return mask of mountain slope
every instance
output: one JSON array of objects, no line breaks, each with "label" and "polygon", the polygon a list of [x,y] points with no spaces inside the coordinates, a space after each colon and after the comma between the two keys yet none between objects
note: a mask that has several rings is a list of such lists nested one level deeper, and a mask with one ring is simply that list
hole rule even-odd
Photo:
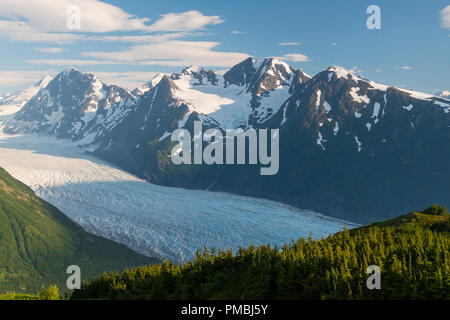
[{"label": "mountain slope", "polygon": [[[357,77],[340,68],[333,67],[317,75],[299,89],[263,127],[280,128],[280,173],[274,177],[259,177],[241,172],[239,184],[228,181],[229,190],[250,183],[255,186],[255,194],[261,194],[332,215],[339,216],[365,223],[378,219],[392,217],[403,211],[409,211],[416,207],[424,206],[431,201],[446,204],[450,203],[449,188],[445,182],[450,176],[450,171],[447,164],[450,160],[450,153],[447,147],[450,140],[450,101],[381,85]],[[228,172],[222,177],[230,177]]]},{"label": "mountain slope", "polygon": [[63,291],[67,291],[65,283],[68,276],[65,271],[69,265],[80,265],[83,280],[87,280],[102,273],[106,270],[120,271],[126,268],[152,263],[157,261],[138,254],[124,246],[103,238],[89,234],[54,207],[39,198],[27,187],[13,178],[4,170],[0,168],[0,294],[7,291],[34,292],[40,289],[42,285],[57,284]]},{"label": "mountain slope", "polygon": [[96,147],[94,154],[117,164],[123,168],[154,183],[166,185],[206,189],[216,179],[219,168],[212,166],[174,166],[169,159],[170,152],[175,144],[170,141],[171,132],[179,128],[185,128],[193,133],[193,123],[197,120],[202,121],[204,130],[214,128],[219,130],[254,127],[260,127],[262,123],[273,116],[298,87],[311,78],[299,70],[295,70],[285,63],[273,58],[258,60],[250,58],[232,68],[223,76],[196,66],[187,67],[182,72],[163,77],[158,84],[154,86],[138,98],[136,106],[123,121],[106,135]]},{"label": "mountain slope", "polygon": [[[216,299],[220,300],[285,299],[292,300],[312,299],[317,300],[329,299],[346,300],[350,299],[379,300],[450,299],[450,217],[445,208],[434,206],[422,212],[414,212],[392,220],[342,232],[322,240],[301,239],[293,243],[287,244],[281,250],[269,246],[251,247],[241,250],[235,254],[231,252],[209,252],[199,253],[195,261],[183,266],[177,266],[169,264],[133,269],[122,274],[104,275],[92,281],[72,295],[72,299],[176,299],[187,300]],[[369,290],[365,284],[370,275],[366,271],[371,264],[380,267],[381,275],[381,290]]]},{"label": "mountain slope", "polygon": [[102,137],[106,131],[117,125],[131,110],[135,97],[127,90],[117,86],[108,86],[91,74],[84,74],[72,68],[68,68],[59,74],[32,98],[25,105],[5,127],[5,131],[9,133],[26,132],[54,135],[58,138],[71,140],[86,144]]},{"label": "mountain slope", "polygon": [[160,73],[158,73],[158,74],[154,76],[152,80],[136,88],[132,91],[132,94],[137,97],[144,94],[150,90],[158,84],[164,76],[164,74]]},{"label": "mountain slope", "polygon": [[[185,69],[181,75],[172,76],[171,95],[174,99],[158,107],[163,109],[177,101],[184,108],[144,117],[150,122],[157,121],[145,131],[137,130],[144,116],[138,115],[135,120],[129,119],[112,131],[111,139],[99,147],[95,153],[152,182],[172,186],[207,189],[268,198],[289,203],[302,208],[308,208],[334,216],[365,223],[382,218],[388,218],[417,207],[424,206],[431,201],[450,205],[449,189],[445,182],[450,178],[450,153],[447,147],[450,137],[450,100],[378,84],[359,77],[340,67],[331,67],[311,78],[271,58],[258,62],[248,59],[225,73],[223,80],[225,89],[240,88],[240,97],[249,96],[239,103],[241,122],[236,122],[230,127],[280,128],[280,170],[277,176],[259,176],[259,166],[205,166],[173,165],[170,160],[170,152],[174,145],[169,138],[172,131],[180,126],[192,131],[192,120],[202,119],[206,128],[213,127],[222,130],[227,127],[222,123],[234,123],[219,112],[225,112],[227,107],[208,113],[202,105],[207,105],[192,93],[190,102],[186,102],[187,80],[193,90],[201,91],[206,88],[222,90],[220,77],[215,77],[202,69]],[[141,108],[149,108],[149,98],[141,100]],[[168,122],[174,125],[161,127],[159,123]],[[165,94],[161,90],[158,94],[160,101]],[[282,99],[271,99],[281,92]],[[283,85],[283,79],[290,79]],[[192,108],[198,111],[190,113]]]},{"label": "mountain slope", "polygon": [[[103,107],[105,99],[87,99],[100,82],[91,76],[68,70],[62,73],[65,80],[59,82],[48,99],[42,96],[44,89],[28,103],[7,126],[7,132],[27,131],[45,133],[79,142],[97,155],[148,181],[162,185],[230,192],[276,200],[330,215],[363,223],[395,216],[402,212],[434,202],[450,205],[450,191],[445,181],[450,179],[450,152],[448,146],[450,135],[450,99],[374,83],[340,67],[331,67],[312,77],[274,58],[258,60],[249,57],[222,75],[196,66],[187,67],[180,73],[158,76],[149,83],[135,90],[133,94],[114,89],[122,98]],[[176,166],[171,162],[170,153],[175,144],[170,138],[173,131],[183,127],[193,133],[193,122],[201,120],[205,129],[214,128],[223,132],[227,129],[280,129],[280,170],[276,176],[260,176],[260,166],[185,165]],[[58,94],[66,90],[75,98],[61,110],[53,100],[62,101]],[[93,102],[97,109],[78,119]],[[78,90],[86,84],[87,90]],[[46,107],[51,100],[51,109]],[[91,121],[82,121],[86,117]]]},{"label": "mountain slope", "polygon": [[[101,140],[94,154],[115,163],[130,172],[144,177],[149,181],[160,183],[171,184],[172,177],[165,174],[165,169],[170,170],[176,173],[179,169],[184,173],[186,169],[174,167],[168,157],[174,144],[170,140],[170,136],[173,131],[179,128],[187,128],[193,131],[193,122],[197,120],[202,121],[206,128],[219,128],[218,123],[208,116],[191,109],[190,105],[176,95],[180,90],[175,81],[168,76],[164,76],[154,88],[139,97],[136,107],[127,117]],[[204,176],[209,177],[212,172],[210,168],[203,168],[206,172]]]},{"label": "mountain slope", "polygon": [[23,106],[34,96],[38,93],[40,89],[45,88],[52,79],[52,76],[47,75],[39,81],[29,88],[15,93],[9,94],[3,95],[5,96],[0,96],[0,105],[8,105],[13,104]]}]

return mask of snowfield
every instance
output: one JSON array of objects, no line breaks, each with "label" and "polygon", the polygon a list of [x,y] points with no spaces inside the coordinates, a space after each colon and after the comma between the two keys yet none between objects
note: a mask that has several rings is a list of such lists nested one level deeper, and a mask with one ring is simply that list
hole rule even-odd
[{"label": "snowfield", "polygon": [[[124,244],[143,254],[181,263],[192,259],[198,248],[213,247],[224,249],[236,249],[252,244],[256,245],[270,243],[276,245],[282,245],[300,237],[307,237],[311,234],[313,238],[319,238],[341,230],[345,227],[354,228],[355,224],[332,218],[311,211],[301,210],[276,202],[228,194],[163,187],[148,183],[99,159],[87,154],[73,143],[34,135],[7,135],[0,133],[0,165],[16,178],[32,188],[36,194],[51,203],[90,232]],[[14,106],[0,106],[0,131],[2,121],[6,121],[18,108]]]}]

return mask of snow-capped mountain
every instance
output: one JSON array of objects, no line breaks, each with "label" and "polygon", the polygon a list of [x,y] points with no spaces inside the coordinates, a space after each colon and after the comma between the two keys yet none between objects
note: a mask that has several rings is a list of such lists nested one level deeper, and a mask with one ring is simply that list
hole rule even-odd
[{"label": "snow-capped mountain", "polygon": [[[429,205],[430,200],[450,205],[449,190],[444,182],[450,179],[450,148],[450,101],[442,97],[381,85],[360,77],[341,67],[332,67],[312,77],[274,58],[259,60],[249,58],[233,67],[223,75],[195,66],[185,68],[182,72],[170,75],[161,75],[131,93],[116,86],[107,87],[92,75],[84,75],[70,68],[59,75],[25,105],[8,126],[8,131],[25,130],[49,134],[87,144],[94,153],[149,181],[166,185],[224,191],[279,200],[302,207],[362,222],[388,217],[417,207]],[[174,144],[169,137],[176,128],[192,129],[194,120],[201,120],[205,128],[280,128],[280,172],[274,177],[259,176],[259,168],[253,166],[174,166],[170,159],[170,152]]]},{"label": "snow-capped mountain", "polygon": [[[201,120],[205,129],[210,128],[220,129],[257,127],[277,112],[281,106],[293,93],[298,85],[307,81],[309,77],[299,70],[295,70],[285,63],[273,58],[258,60],[250,58],[239,64],[223,75],[195,66],[186,67],[181,73],[175,73],[170,76],[164,76],[158,84],[139,97],[135,108],[120,125],[106,135],[95,151],[97,155],[112,161],[136,174],[143,174],[148,180],[171,185],[172,178],[162,173],[159,169],[163,166],[160,162],[149,160],[155,158],[157,153],[163,153],[167,158],[171,145],[170,136],[174,130],[182,127],[192,130],[194,121]],[[193,182],[196,186],[201,187],[202,183]],[[147,148],[150,141],[152,145],[151,151]],[[207,171],[213,170],[207,167]]]},{"label": "snow-capped mountain", "polygon": [[[439,120],[448,121],[450,109],[450,101],[432,95],[390,87],[357,77],[352,73],[342,68],[336,67],[331,67],[327,70],[320,73],[313,78],[300,89],[296,91],[293,95],[283,106],[276,116],[272,117],[265,126],[272,126],[287,127],[291,124],[297,128],[299,121],[298,117],[303,117],[300,121],[308,121],[307,128],[313,128],[316,143],[321,149],[326,150],[326,142],[333,140],[343,129],[346,135],[350,135],[352,130],[355,134],[352,138],[355,143],[355,149],[360,152],[363,145],[361,137],[371,136],[381,128],[386,135],[384,124],[393,119],[399,121],[398,125],[406,129],[413,129],[421,125],[433,125],[426,121],[426,115],[438,114]],[[313,121],[315,126],[310,126]]]},{"label": "snow-capped mountain", "polygon": [[160,82],[162,78],[165,74],[161,73],[160,73],[155,76],[154,76],[152,80],[138,87],[132,91],[132,94],[136,96],[138,96],[142,95],[150,90],[154,87]]},{"label": "snow-capped mountain", "polygon": [[250,58],[230,69],[224,76],[195,66],[186,68],[179,74],[173,74],[171,77],[177,88],[174,93],[175,97],[189,106],[189,111],[208,116],[208,123],[210,118],[217,122],[221,128],[225,129],[243,127],[252,127],[268,119],[277,112],[282,103],[289,98],[291,89],[296,81],[302,82],[310,78],[299,70],[295,70],[285,63],[273,58],[268,58],[261,60]]},{"label": "snow-capped mountain", "polygon": [[32,97],[38,93],[40,89],[46,87],[51,80],[53,80],[51,76],[47,75],[39,81],[30,87],[24,90],[15,93],[9,94],[3,95],[5,96],[0,96],[0,105],[9,105],[13,104],[15,105],[24,106]]},{"label": "snow-capped mountain", "polygon": [[135,107],[123,121],[103,138],[94,152],[98,156],[106,159],[110,159],[120,166],[131,172],[144,177],[149,181],[160,182],[162,178],[170,181],[171,177],[163,177],[160,170],[165,165],[159,162],[157,154],[164,154],[164,158],[170,162],[167,157],[170,153],[170,147],[172,143],[170,137],[172,132],[179,128],[187,128],[193,131],[193,121],[201,120],[206,128],[220,128],[219,124],[208,115],[201,113],[184,99],[180,99],[180,93],[185,91],[176,85],[180,82],[166,75],[161,80],[155,87],[138,98]]},{"label": "snow-capped mountain", "polygon": [[225,83],[226,88],[234,86],[245,87],[245,92],[251,95],[250,106],[251,112],[247,121],[250,126],[255,127],[272,117],[279,109],[282,103],[289,98],[295,85],[309,80],[309,76],[299,70],[295,70],[284,62],[273,58],[267,58],[263,60],[256,60],[249,58],[234,67],[224,75]]},{"label": "snow-capped mountain", "polygon": [[[110,139],[96,150],[96,154],[118,164],[128,170],[153,182],[169,185],[217,190],[267,197],[318,210],[332,215],[366,221],[389,216],[416,206],[426,206],[430,199],[450,202],[446,194],[449,189],[437,182],[426,182],[437,167],[443,176],[450,176],[447,164],[450,160],[450,154],[438,150],[448,144],[450,135],[450,101],[432,95],[381,85],[357,76],[341,67],[331,67],[312,78],[282,62],[270,58],[263,60],[248,59],[237,65],[221,76],[197,67],[190,67],[165,79],[142,97],[134,119],[129,117],[109,135]],[[170,161],[170,133],[179,126],[192,130],[192,120],[201,119],[206,126],[222,129],[233,127],[281,128],[280,173],[274,177],[261,177],[256,169],[250,166],[232,166],[174,167]],[[429,152],[440,153],[440,158],[429,157]],[[394,208],[389,212],[384,210]]]},{"label": "snow-capped mountain", "polygon": [[[257,126],[268,119],[277,112],[282,103],[290,96],[296,84],[305,82],[310,78],[299,70],[295,70],[285,63],[273,58],[258,60],[249,58],[233,68],[223,76],[196,66],[187,67],[182,72],[169,75],[159,74],[150,81],[130,92],[116,86],[107,86],[92,75],[87,75],[70,68],[61,73],[45,88],[34,97],[6,128],[7,132],[17,132],[21,131],[45,133],[87,144],[94,142],[105,145],[101,139],[132,112],[131,118],[143,112],[142,110],[151,105],[151,98],[157,94],[157,87],[163,79],[170,80],[170,93],[173,105],[169,107],[170,121],[189,123],[200,117],[206,125],[211,124],[223,129],[232,128]],[[159,133],[160,129],[168,129],[161,134],[169,135],[176,127],[159,126],[149,126]],[[185,106],[185,111],[172,113],[172,106]],[[155,115],[156,109],[151,112],[155,119],[162,118]],[[245,72],[238,74],[242,68]],[[245,81],[240,82],[241,76]],[[148,115],[142,119],[149,119]],[[140,130],[141,135],[145,130]]]},{"label": "snow-capped mountain", "polygon": [[6,125],[5,131],[11,133],[21,131],[53,135],[62,139],[78,140],[88,143],[100,138],[105,132],[111,129],[121,121],[130,111],[135,102],[135,97],[126,89],[116,86],[107,86],[93,75],[82,73],[72,68],[68,68],[59,74],[26,103],[22,109],[16,114],[15,118]]},{"label": "snow-capped mountain", "polygon": [[[412,210],[413,205],[426,206],[426,202],[450,203],[449,189],[445,182],[450,176],[448,164],[450,160],[450,101],[427,94],[384,86],[356,76],[343,68],[333,67],[314,76],[303,86],[299,87],[293,95],[271,119],[262,125],[266,127],[280,128],[280,173],[271,179],[271,187],[260,176],[241,178],[240,185],[251,183],[264,186],[256,194],[272,194],[274,198],[281,198],[300,206],[312,207],[323,212],[355,219],[359,216],[371,221],[383,216],[388,217],[402,210]],[[240,188],[230,180],[227,188]]]}]

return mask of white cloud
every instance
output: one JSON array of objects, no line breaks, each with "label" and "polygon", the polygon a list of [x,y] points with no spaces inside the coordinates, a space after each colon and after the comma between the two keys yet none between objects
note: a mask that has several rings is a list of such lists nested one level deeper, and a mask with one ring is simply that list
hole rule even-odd
[{"label": "white cloud", "polygon": [[48,48],[46,48],[36,47],[35,50],[38,51],[46,53],[57,54],[65,51],[65,49],[56,47]]},{"label": "white cloud", "polygon": [[401,70],[411,70],[412,68],[412,67],[405,65],[404,66],[400,66],[396,67],[396,69]]},{"label": "white cloud", "polygon": [[248,32],[238,31],[240,30],[235,30],[230,33],[235,34],[244,34]]},{"label": "white cloud", "polygon": [[67,43],[74,42],[86,38],[80,34],[62,33],[46,32],[42,32],[29,26],[28,24],[22,21],[12,21],[0,20],[0,38],[5,38],[14,41],[33,42],[44,43],[42,42],[53,43]]},{"label": "white cloud", "polygon": [[[207,67],[229,67],[249,57],[247,54],[238,52],[222,52],[215,49],[221,44],[216,42],[180,40],[188,37],[204,34],[203,30],[208,26],[219,24],[225,22],[220,16],[208,16],[196,10],[178,13],[168,13],[160,16],[154,23],[150,23],[148,18],[140,18],[130,14],[118,7],[99,0],[41,0],[37,1],[21,0],[0,0],[0,38],[4,38],[14,41],[63,44],[81,41],[104,42],[121,42],[133,45],[113,52],[84,52],[80,58],[66,59],[32,59],[27,62],[34,64],[64,66],[118,65],[124,64],[137,65],[152,65],[181,66],[197,64]],[[66,10],[73,5],[79,6],[81,10],[81,30],[68,30],[67,25],[67,20],[70,14]],[[63,49],[56,46],[47,48],[43,45],[35,48],[35,50],[53,54],[60,53]],[[117,31],[128,31],[128,33],[121,34]],[[139,34],[129,32],[140,30]],[[112,35],[108,32],[117,32]]]},{"label": "white cloud", "polygon": [[283,43],[278,43],[279,46],[297,46],[301,44],[298,42],[281,42]]},{"label": "white cloud", "polygon": [[81,66],[102,65],[112,65],[125,64],[124,62],[118,61],[93,60],[71,59],[39,59],[35,60],[32,60],[26,61],[33,64],[43,65],[68,66]]},{"label": "white cloud", "polygon": [[450,28],[450,5],[444,8],[444,9],[440,11],[441,23],[442,28]]},{"label": "white cloud", "polygon": [[296,53],[290,53],[292,54],[287,54],[281,57],[277,57],[278,59],[283,60],[295,62],[307,62],[311,60],[306,56],[307,55]]},{"label": "white cloud", "polygon": [[339,43],[333,42],[329,44],[332,46],[337,46],[338,44]]},{"label": "white cloud", "polygon": [[162,15],[160,19],[158,20],[147,29],[150,31],[185,31],[202,30],[205,26],[219,24],[225,22],[218,16],[204,16],[201,12],[193,10],[181,13],[170,13]]},{"label": "white cloud", "polygon": [[86,38],[92,41],[113,42],[136,43],[144,43],[159,42],[171,40],[178,39],[190,36],[197,36],[202,34],[198,32],[195,33],[191,32],[170,32],[172,33],[167,33],[147,35],[132,35],[110,36],[106,35],[98,36],[90,36]]},{"label": "white cloud", "polygon": [[84,52],[83,56],[91,58],[113,61],[117,61],[126,62],[130,64],[177,66],[184,66],[194,64],[201,65],[207,67],[228,67],[240,62],[249,57],[247,54],[235,52],[226,52],[214,51],[213,49],[221,43],[213,42],[189,41],[166,41],[158,43],[132,46],[130,49],[114,52]]},{"label": "white cloud", "polygon": [[118,31],[141,30],[148,28],[145,23],[149,21],[148,17],[141,19],[127,13],[118,7],[98,0],[41,0],[37,1],[23,0],[2,0],[0,3],[0,17],[6,18],[15,21],[21,20],[25,22],[29,27],[42,32],[68,32],[67,23],[69,15],[66,10],[71,6],[78,6],[81,10],[81,32],[105,32]]},{"label": "white cloud", "polygon": [[[134,43],[139,43],[167,39],[181,38],[196,30],[202,30],[207,26],[224,22],[219,16],[207,16],[198,11],[190,11],[179,13],[170,13],[163,15],[153,24],[149,24],[150,18],[139,18],[124,11],[120,8],[98,0],[42,0],[38,1],[20,0],[0,0],[0,37],[15,41],[47,43],[71,43],[81,40],[104,41],[116,41]],[[70,14],[67,10],[72,5],[80,7],[80,18],[81,28],[77,30],[68,30],[67,23]],[[84,33],[105,33],[118,31],[123,32],[129,31],[162,32],[166,34],[153,35],[145,34],[138,35],[88,36]]]},{"label": "white cloud", "polygon": [[149,18],[140,19],[129,14],[117,7],[98,0],[60,0],[56,1],[50,0],[31,1],[27,0],[1,0],[0,5],[0,37],[15,41],[47,43],[68,43],[87,39],[86,36],[68,29],[67,25],[67,21],[70,15],[67,10],[70,6],[75,5],[80,8],[80,15],[81,27],[80,32],[95,32],[100,33],[118,31],[145,30],[149,28],[145,23],[149,21]]}]

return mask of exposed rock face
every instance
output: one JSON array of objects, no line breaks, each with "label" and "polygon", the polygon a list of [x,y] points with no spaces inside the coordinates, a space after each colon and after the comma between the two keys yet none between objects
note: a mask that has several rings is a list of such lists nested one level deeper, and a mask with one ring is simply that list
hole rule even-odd
[{"label": "exposed rock face", "polygon": [[[10,132],[24,130],[50,134],[88,144],[97,155],[119,165],[125,169],[152,182],[166,185],[231,192],[274,199],[339,217],[366,222],[388,217],[434,202],[450,205],[450,189],[446,184],[450,177],[450,148],[450,101],[446,98],[381,85],[357,76],[341,67],[331,67],[311,78],[300,70],[295,70],[285,63],[273,58],[258,60],[249,58],[235,66],[223,75],[193,66],[171,75],[161,75],[132,93],[115,86],[106,86],[91,75],[85,75],[71,69],[60,74],[34,97],[7,127]],[[186,128],[192,131],[195,120],[201,120],[205,129],[214,128],[224,131],[230,128],[280,129],[280,170],[277,176],[260,176],[259,166],[186,165],[176,166],[171,162],[170,153],[175,144],[170,138],[173,131],[179,128]]]},{"label": "exposed rock face", "polygon": [[11,133],[23,131],[53,135],[61,139],[69,139],[75,141],[91,142],[102,137],[104,133],[118,124],[131,110],[136,98],[128,90],[115,86],[107,86],[91,74],[84,74],[72,68],[68,68],[59,74],[35,95],[17,114],[14,120],[7,125],[6,131]]}]

